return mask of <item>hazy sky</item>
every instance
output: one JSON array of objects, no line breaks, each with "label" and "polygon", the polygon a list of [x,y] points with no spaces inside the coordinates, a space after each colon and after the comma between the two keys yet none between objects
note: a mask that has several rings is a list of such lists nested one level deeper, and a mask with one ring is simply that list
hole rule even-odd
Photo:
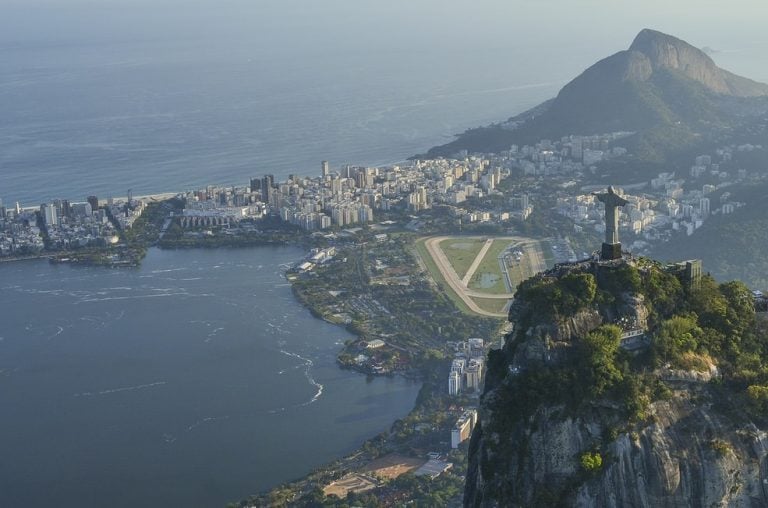
[{"label": "hazy sky", "polygon": [[768,2],[761,0],[708,1],[704,0],[457,0],[1,0],[0,5],[0,43],[24,41],[66,42],[98,39],[175,38],[239,40],[282,48],[320,49],[389,48],[416,49],[423,47],[545,46],[573,43],[591,47],[600,42],[608,49],[618,50],[627,46],[635,33],[644,27],[651,27],[677,35],[696,45],[738,46],[767,40],[764,27],[768,14]]},{"label": "hazy sky", "polygon": [[373,62],[396,61],[404,56],[413,58],[413,72],[427,71],[432,57],[449,55],[456,61],[457,72],[477,58],[495,58],[503,66],[506,51],[511,66],[535,57],[537,67],[551,66],[558,72],[563,84],[595,61],[628,47],[636,33],[647,26],[679,37],[698,47],[719,49],[726,69],[768,82],[768,57],[756,60],[755,56],[768,55],[768,35],[764,26],[768,16],[768,0],[610,0],[0,0],[0,47],[46,46],[78,46],[97,53],[109,44],[145,44],[147,58],[159,57],[158,48],[174,48],[191,60],[213,61],[225,58],[251,58],[293,61],[368,58]]}]

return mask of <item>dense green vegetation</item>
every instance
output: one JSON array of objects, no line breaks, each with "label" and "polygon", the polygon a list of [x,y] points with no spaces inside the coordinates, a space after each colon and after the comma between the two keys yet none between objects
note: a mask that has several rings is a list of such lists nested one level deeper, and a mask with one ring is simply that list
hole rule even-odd
[{"label": "dense green vegetation", "polygon": [[594,275],[587,273],[571,273],[559,280],[552,277],[537,277],[523,282],[519,287],[515,297],[532,308],[530,318],[537,319],[552,315],[557,316],[571,315],[581,309],[591,305],[595,300],[597,285]]},{"label": "dense green vegetation", "polygon": [[[768,336],[756,320],[752,294],[741,282],[716,283],[710,276],[704,276],[696,287],[689,288],[659,264],[642,259],[636,266],[625,264],[616,268],[601,267],[596,275],[587,270],[571,272],[560,277],[544,276],[529,280],[520,287],[516,296],[526,303],[520,323],[524,329],[541,323],[560,322],[583,311],[598,311],[605,321],[605,316],[621,317],[627,294],[642,295],[648,310],[648,334],[651,338],[651,347],[635,356],[620,348],[621,328],[611,324],[604,324],[574,339],[574,345],[564,361],[530,368],[505,379],[508,389],[501,392],[508,398],[501,407],[508,407],[507,424],[531,414],[543,403],[562,404],[573,412],[604,399],[618,405],[630,421],[643,419],[648,403],[664,395],[667,391],[655,373],[660,367],[708,372],[712,366],[718,368],[721,383],[732,393],[751,401],[755,410],[768,411]],[[504,350],[508,362],[525,336],[516,336]],[[491,358],[489,368],[501,360]]]},{"label": "dense green vegetation", "polygon": [[585,452],[580,458],[580,462],[582,466],[586,471],[590,472],[598,470],[602,467],[602,458],[599,452]]}]

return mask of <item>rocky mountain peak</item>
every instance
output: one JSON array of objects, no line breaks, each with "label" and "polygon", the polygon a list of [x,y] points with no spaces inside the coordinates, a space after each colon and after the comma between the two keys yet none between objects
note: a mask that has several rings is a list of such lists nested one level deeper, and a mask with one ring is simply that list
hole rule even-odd
[{"label": "rocky mountain peak", "polygon": [[[728,75],[720,69],[710,57],[697,48],[680,39],[654,30],[644,29],[635,38],[629,49],[631,60],[646,59],[653,70],[665,69],[677,71],[685,76],[702,84],[712,91],[723,94],[732,95],[736,94],[728,82]],[[650,76],[644,68],[642,74],[632,73],[632,76],[646,79]],[[641,55],[632,55],[637,52]]]}]

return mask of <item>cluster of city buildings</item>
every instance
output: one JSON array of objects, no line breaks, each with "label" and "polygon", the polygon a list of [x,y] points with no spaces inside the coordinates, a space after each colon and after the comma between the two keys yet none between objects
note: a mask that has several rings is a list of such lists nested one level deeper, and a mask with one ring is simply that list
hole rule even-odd
[{"label": "cluster of city buildings", "polygon": [[237,225],[244,219],[261,219],[267,211],[259,193],[253,193],[247,188],[208,186],[204,189],[200,189],[183,193],[179,196],[184,198],[185,206],[181,214],[176,217],[178,224],[184,229],[210,228],[223,226],[228,227]]},{"label": "cluster of city buildings", "polygon": [[220,188],[210,187],[184,194],[187,205],[179,220],[183,228],[210,225],[229,225],[243,218],[259,218],[268,213],[310,231],[326,229],[332,226],[346,227],[371,223],[379,212],[396,209],[413,212],[429,209],[437,205],[453,206],[458,217],[467,222],[505,221],[514,216],[525,218],[533,211],[526,195],[511,199],[509,212],[498,214],[461,207],[469,198],[497,193],[496,186],[509,175],[510,158],[493,156],[489,158],[467,157],[461,160],[445,159],[421,161],[384,167],[345,166],[338,170],[331,170],[329,162],[322,161],[320,177],[302,177],[291,174],[285,182],[277,182],[272,174],[250,179],[248,187],[238,188]]},{"label": "cluster of city buildings", "polygon": [[[629,203],[622,207],[619,219],[619,226],[625,238],[633,240],[629,247],[632,252],[642,253],[654,241],[665,241],[678,232],[690,235],[709,218],[718,214],[728,215],[746,204],[735,201],[726,189],[735,183],[745,180],[749,175],[742,169],[731,172],[721,170],[721,163],[730,161],[734,150],[748,150],[747,146],[718,149],[714,158],[710,155],[701,155],[696,157],[688,175],[679,176],[674,173],[661,173],[646,186],[642,194],[633,195],[622,189],[616,189]],[[570,196],[562,196],[557,199],[558,211],[575,222],[577,229],[592,228],[601,233],[605,231],[605,223],[603,217],[603,207],[594,194],[586,193]]]},{"label": "cluster of city buildings", "polygon": [[110,198],[102,208],[96,196],[89,196],[85,202],[71,202],[66,199],[57,199],[49,203],[42,204],[37,208],[22,208],[18,202],[13,209],[5,208],[0,200],[0,256],[20,256],[37,254],[45,248],[49,250],[67,250],[88,247],[105,247],[119,242],[119,231],[129,229],[144,211],[146,204],[140,200],[114,201]]},{"label": "cluster of city buildings", "polygon": [[44,244],[38,222],[37,214],[34,210],[22,209],[18,202],[14,208],[6,208],[0,199],[0,256],[22,255],[32,255],[43,250]]},{"label": "cluster of city buildings", "polygon": [[[616,142],[633,134],[632,132],[619,131],[610,133],[587,136],[572,135],[563,137],[559,140],[552,140],[544,139],[533,145],[512,145],[509,151],[502,152],[497,155],[506,160],[508,166],[520,169],[526,176],[543,176],[579,174],[598,163],[609,159],[626,155],[627,149],[615,145]],[[459,152],[458,157],[466,156],[466,152]]]},{"label": "cluster of city buildings", "polygon": [[448,389],[449,395],[458,395],[464,391],[478,392],[482,384],[484,372],[484,368],[485,348],[483,339],[479,338],[471,338],[466,341],[455,344],[455,356],[452,362],[448,380]]}]

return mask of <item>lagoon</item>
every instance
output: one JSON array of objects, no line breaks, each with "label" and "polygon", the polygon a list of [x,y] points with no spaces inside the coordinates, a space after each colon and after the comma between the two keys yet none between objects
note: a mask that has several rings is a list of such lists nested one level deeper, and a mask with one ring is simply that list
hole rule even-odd
[{"label": "lagoon", "polygon": [[373,379],[337,367],[334,359],[343,341],[353,337],[345,330],[314,318],[296,301],[283,274],[285,263],[298,260],[304,252],[292,247],[263,247],[248,249],[228,249],[164,251],[152,248],[139,269],[113,269],[51,265],[42,260],[0,264],[0,404],[5,411],[0,425],[0,505],[5,506],[180,506],[218,506],[302,475],[360,445],[366,439],[382,431],[412,408],[420,385],[400,378]]}]

